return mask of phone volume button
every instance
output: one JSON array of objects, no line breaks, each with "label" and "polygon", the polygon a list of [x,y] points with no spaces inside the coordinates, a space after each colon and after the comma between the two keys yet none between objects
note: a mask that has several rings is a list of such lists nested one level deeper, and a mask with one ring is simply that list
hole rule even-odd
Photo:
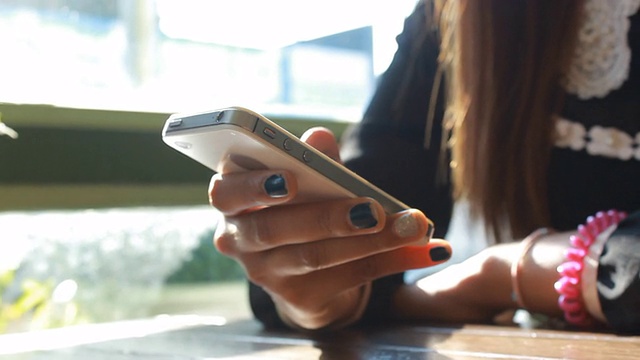
[{"label": "phone volume button", "polygon": [[312,153],[311,152],[307,150],[308,151],[304,151],[302,155],[302,159],[307,163],[312,161],[313,159]]},{"label": "phone volume button", "polygon": [[292,143],[294,142],[289,138],[286,138],[283,142],[283,144],[282,145],[285,150],[290,151],[293,149]]}]

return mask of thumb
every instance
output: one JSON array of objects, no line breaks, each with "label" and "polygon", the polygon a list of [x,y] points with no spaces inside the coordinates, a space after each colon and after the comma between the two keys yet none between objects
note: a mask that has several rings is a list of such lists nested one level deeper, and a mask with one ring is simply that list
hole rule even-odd
[{"label": "thumb", "polygon": [[322,127],[314,127],[309,129],[301,136],[301,140],[306,143],[315,148],[336,161],[340,162],[339,146],[333,133],[329,129]]}]

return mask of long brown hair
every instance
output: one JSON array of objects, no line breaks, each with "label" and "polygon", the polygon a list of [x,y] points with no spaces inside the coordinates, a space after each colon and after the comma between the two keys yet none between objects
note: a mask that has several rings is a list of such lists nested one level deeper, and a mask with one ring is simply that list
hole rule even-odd
[{"label": "long brown hair", "polygon": [[448,110],[444,120],[452,129],[452,172],[456,196],[468,199],[473,214],[482,217],[487,227],[499,241],[503,236],[501,229],[508,225],[514,237],[522,237],[537,227],[549,225],[547,182],[547,168],[553,140],[554,114],[560,110],[562,96],[561,79],[571,61],[582,9],[582,0],[444,0],[440,4],[442,47],[441,61],[445,69],[447,82]]}]

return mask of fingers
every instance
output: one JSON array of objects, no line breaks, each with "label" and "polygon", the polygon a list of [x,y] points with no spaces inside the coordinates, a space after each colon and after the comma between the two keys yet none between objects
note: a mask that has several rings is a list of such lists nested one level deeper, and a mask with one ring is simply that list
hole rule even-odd
[{"label": "fingers", "polygon": [[[355,267],[349,271],[349,276],[364,273],[368,276],[355,276],[356,281],[366,281],[386,274],[390,271],[402,271],[412,268],[430,266],[447,260],[452,252],[448,243],[437,242],[419,246],[418,242],[424,242],[428,229],[429,223],[424,214],[416,210],[408,210],[401,213],[389,216],[383,228],[377,231],[377,225],[369,230],[352,228],[339,236],[332,236],[333,226],[321,226],[311,230],[303,226],[289,233],[287,227],[276,226],[264,234],[272,239],[268,241],[257,241],[242,230],[242,226],[227,226],[228,231],[216,235],[214,242],[219,251],[226,255],[236,258],[243,264],[250,280],[259,285],[268,285],[282,279],[315,273],[320,273],[324,270],[332,271],[346,265]],[[387,253],[387,257],[392,251],[408,246],[412,252],[406,255],[406,259],[386,264],[397,266],[389,268],[371,265],[377,255]],[[330,275],[324,281],[334,281]],[[416,258],[413,253],[423,254]],[[361,262],[364,258],[364,266],[364,271]],[[256,215],[253,213],[245,217]]]},{"label": "fingers", "polygon": [[301,140],[312,146],[320,151],[329,157],[337,161],[340,161],[339,147],[335,138],[335,137],[331,131],[325,128],[321,127],[315,127],[308,130],[301,136]]},{"label": "fingers", "polygon": [[351,199],[271,207],[239,216],[226,218],[227,226],[234,230],[216,239],[216,246],[228,255],[234,256],[236,252],[255,252],[302,243],[310,243],[320,240],[375,233],[383,229],[386,222],[386,216],[384,210],[380,204],[368,198]]},{"label": "fingers", "polygon": [[276,172],[267,170],[263,171],[255,171],[225,174],[223,175],[219,173],[213,176],[209,185],[209,203],[225,215],[234,215],[253,208],[280,204],[288,202],[294,197],[297,192],[297,183],[295,177],[290,173],[286,171]]},{"label": "fingers", "polygon": [[[381,277],[412,269],[422,268],[436,265],[445,262],[451,256],[451,248],[448,242],[440,239],[433,239],[428,245],[416,247],[403,247],[390,251],[377,254],[337,266],[297,276],[284,278],[279,282],[271,282],[263,285],[268,292],[278,294],[278,297],[295,307],[301,309],[310,309],[317,308],[319,304],[325,303],[346,289],[351,289],[362,285]],[[314,294],[313,298],[308,294]]]},{"label": "fingers", "polygon": [[428,224],[426,219],[421,212],[414,210],[409,210],[388,217],[385,228],[378,232],[373,232],[367,236],[359,235],[354,232],[346,233],[344,237],[326,238],[328,240],[307,242],[302,246],[279,247],[264,253],[255,261],[263,264],[259,267],[277,265],[274,269],[274,273],[283,276],[300,275],[340,265],[352,261],[412,244],[424,238]]}]

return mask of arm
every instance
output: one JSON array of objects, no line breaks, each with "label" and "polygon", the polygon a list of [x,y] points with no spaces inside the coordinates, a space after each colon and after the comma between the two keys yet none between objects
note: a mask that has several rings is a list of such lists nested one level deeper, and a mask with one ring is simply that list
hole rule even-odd
[{"label": "arm", "polygon": [[[421,280],[416,284],[402,286],[394,296],[394,315],[402,319],[418,319],[451,322],[488,322],[503,311],[519,307],[512,297],[514,281],[510,267],[516,262],[522,265],[517,280],[520,285],[521,303],[530,311],[560,318],[564,315],[558,304],[557,282],[560,276],[558,266],[566,262],[565,251],[570,247],[568,239],[578,232],[563,232],[540,237],[527,252],[519,242],[492,246],[466,261]],[[578,273],[581,303],[592,319],[578,325],[613,329],[617,333],[640,334],[640,304],[637,299],[640,292],[640,211],[636,211],[618,224],[599,230],[587,230],[593,235],[598,234],[588,248],[582,264],[582,271]]]},{"label": "arm", "polygon": [[[489,322],[498,314],[509,309],[515,309],[517,305],[512,297],[511,265],[523,254],[519,241],[490,247],[460,264],[453,265],[412,285],[405,285],[399,289],[394,297],[393,310],[394,315],[402,319],[420,319],[449,322]],[[525,254],[519,274],[522,301],[531,311],[552,316],[562,316],[557,304],[558,295],[555,291],[554,284],[558,279],[557,268],[564,260],[564,251],[568,246],[568,239],[572,232],[564,232],[544,236],[538,239],[530,251]]]}]

